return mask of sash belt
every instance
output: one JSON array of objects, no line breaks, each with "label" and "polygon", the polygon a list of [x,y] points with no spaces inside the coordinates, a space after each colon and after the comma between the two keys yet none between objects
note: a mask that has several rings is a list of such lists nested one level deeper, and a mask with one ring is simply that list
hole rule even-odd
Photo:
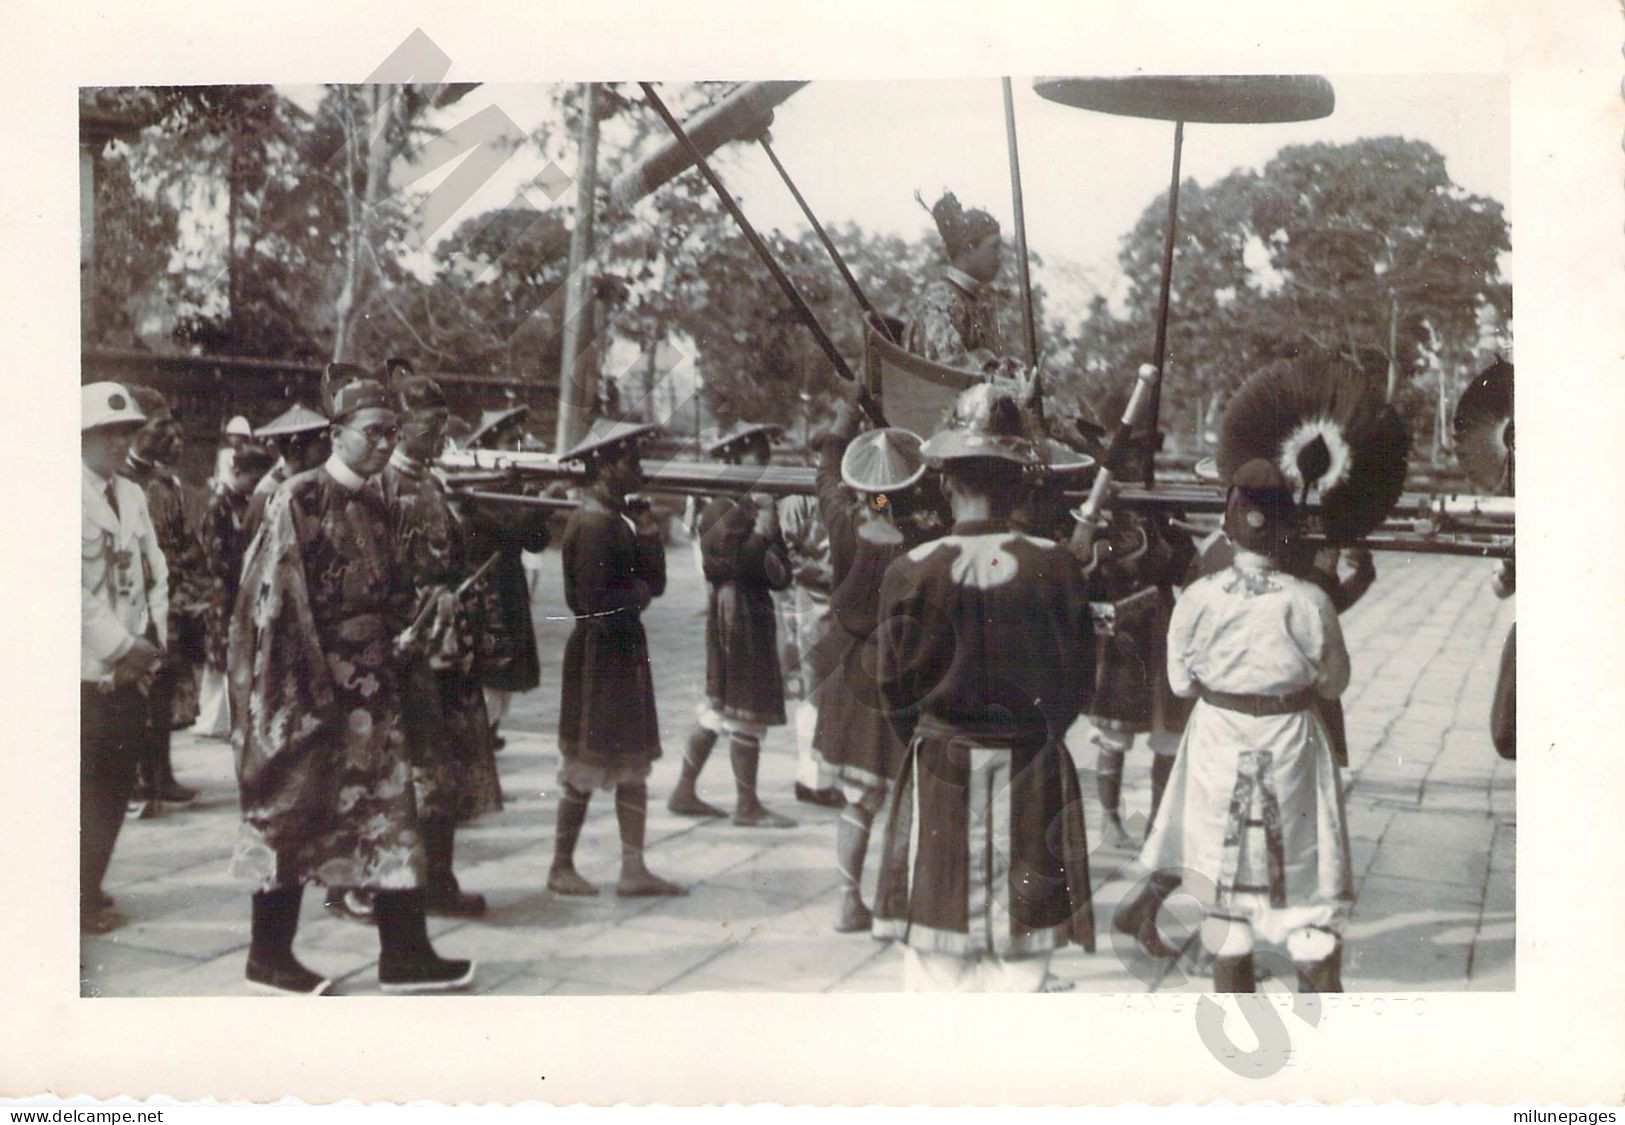
[{"label": "sash belt", "polygon": [[1203,685],[1198,684],[1200,698],[1212,706],[1257,717],[1289,714],[1312,709],[1316,704],[1317,696],[1313,689],[1305,689],[1282,696],[1228,693],[1213,690]]}]

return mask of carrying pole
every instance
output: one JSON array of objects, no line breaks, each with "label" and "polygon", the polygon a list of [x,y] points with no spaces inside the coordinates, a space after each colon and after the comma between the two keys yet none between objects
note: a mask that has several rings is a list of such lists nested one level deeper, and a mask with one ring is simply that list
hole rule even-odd
[{"label": "carrying pole", "polygon": [[773,149],[765,132],[757,140],[800,208],[811,228],[825,248],[837,270],[851,293],[876,327],[891,338],[891,334],[875,308],[867,298],[832,240],[814,214]]},{"label": "carrying pole", "polygon": [[649,82],[639,82],[647,101],[682,144],[740,230],[774,278],[784,295],[811,332],[836,371],[846,381],[855,382],[857,378],[791,280],[783,271],[762,239],[704,156]]}]

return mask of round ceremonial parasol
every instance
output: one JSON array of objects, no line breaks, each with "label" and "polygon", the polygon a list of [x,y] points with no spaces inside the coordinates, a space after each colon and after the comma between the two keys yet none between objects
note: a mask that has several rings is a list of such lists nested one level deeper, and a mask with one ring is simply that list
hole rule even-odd
[{"label": "round ceremonial parasol", "polygon": [[1481,490],[1510,496],[1514,494],[1513,364],[1499,358],[1472,381],[1458,400],[1454,423],[1454,440],[1457,459],[1473,484]]},{"label": "round ceremonial parasol", "polygon": [[1410,441],[1408,432],[1398,412],[1384,400],[1384,387],[1347,364],[1311,359],[1273,366],[1251,376],[1233,397],[1223,417],[1216,461],[1220,477],[1227,483],[1246,462],[1261,458],[1279,467],[1303,502],[1318,497],[1323,534],[1335,545],[1355,542],[1379,526],[1398,501],[1404,486]]},{"label": "round ceremonial parasol", "polygon": [[[1131,76],[1053,77],[1034,79],[1035,93],[1058,104],[1112,114],[1175,122],[1172,166],[1153,362],[1159,376],[1151,388],[1148,434],[1156,434],[1166,354],[1168,308],[1177,220],[1184,124],[1188,121],[1229,124],[1294,122],[1327,117],[1336,106],[1332,85],[1323,77],[1308,75],[1205,75],[1159,76],[1135,75]],[[1147,465],[1146,484],[1154,484],[1154,460]]]}]

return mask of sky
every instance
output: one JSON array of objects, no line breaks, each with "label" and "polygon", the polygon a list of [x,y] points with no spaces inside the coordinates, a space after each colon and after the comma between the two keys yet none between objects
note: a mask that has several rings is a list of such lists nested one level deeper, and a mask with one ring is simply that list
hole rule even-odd
[{"label": "sky", "polygon": [[[814,211],[825,225],[854,222],[866,230],[917,237],[931,230],[930,218],[913,198],[917,189],[931,202],[944,187],[954,190],[964,204],[989,210],[1013,233],[1013,211],[1001,85],[996,79],[811,82],[777,109],[772,132],[774,148]],[[1029,246],[1053,266],[1034,277],[1051,292],[1050,310],[1072,320],[1096,291],[1111,294],[1119,281],[1116,256],[1120,240],[1155,196],[1168,187],[1173,124],[1095,113],[1051,103],[1034,94],[1031,79],[1014,80],[1015,108]],[[1395,135],[1426,141],[1445,154],[1449,175],[1464,189],[1502,201],[1511,217],[1509,90],[1505,75],[1331,76],[1337,106],[1328,118],[1295,124],[1187,125],[1181,176],[1209,184],[1238,167],[1260,168],[1284,145]],[[715,157],[716,168],[759,230],[805,231],[800,211],[759,148],[735,143]],[[447,112],[444,129],[493,104],[527,132],[548,118],[546,87],[492,84],[482,87]],[[546,162],[528,146],[512,156],[443,230],[474,214],[508,204]],[[554,200],[532,187],[525,195],[537,208],[573,207],[573,191]],[[315,90],[290,88],[284,91],[309,105]],[[430,188],[442,177],[436,173],[414,186]],[[1510,254],[1502,269],[1511,276]]]}]

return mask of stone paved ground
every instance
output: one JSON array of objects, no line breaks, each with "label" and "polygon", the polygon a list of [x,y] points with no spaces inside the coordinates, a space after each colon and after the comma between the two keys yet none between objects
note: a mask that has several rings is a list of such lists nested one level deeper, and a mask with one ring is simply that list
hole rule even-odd
[{"label": "stone paved ground", "polygon": [[[487,893],[493,908],[481,921],[431,920],[431,932],[444,954],[479,959],[478,992],[521,995],[750,991],[891,991],[901,987],[900,955],[866,936],[838,936],[830,930],[838,890],[833,860],[834,812],[796,805],[790,795],[795,759],[787,729],[774,731],[764,744],[761,788],[768,801],[801,821],[794,831],[754,831],[672,817],[663,811],[703,680],[703,586],[686,551],[673,550],[670,590],[647,614],[666,750],[652,780],[649,860],[655,871],[689,885],[691,895],[672,900],[565,899],[543,890],[553,837],[557,660],[567,634],[555,565],[545,570],[537,598],[544,685],[517,705],[500,760],[508,808],[460,832],[458,868],[465,886]],[[1348,806],[1359,898],[1349,932],[1345,984],[1350,991],[1506,990],[1514,984],[1515,767],[1496,757],[1485,730],[1500,648],[1513,608],[1490,595],[1486,561],[1382,554],[1378,584],[1343,620],[1355,663],[1346,703],[1351,747]],[[225,874],[237,817],[228,745],[187,735],[176,738],[177,772],[204,794],[193,807],[126,824],[106,886],[131,923],[111,934],[82,941],[82,988],[86,995],[228,995],[240,993],[247,938],[247,892]],[[1085,991],[1199,991],[1202,981],[1176,968],[1167,972],[1114,945],[1105,921],[1127,887],[1126,853],[1100,848],[1092,861],[1101,951],[1065,953],[1052,962],[1055,976]],[[325,915],[316,890],[307,894],[298,950],[308,964],[339,979],[344,994],[375,992],[376,933]],[[583,874],[602,885],[614,882],[617,848],[612,803],[597,797],[578,853]],[[1130,754],[1125,801],[1131,815],[1148,807],[1149,753]],[[732,801],[726,754],[718,754],[702,780],[702,793],[724,807]],[[1086,793],[1093,793],[1086,725],[1070,734]],[[1099,826],[1098,806],[1090,805],[1091,832]]]}]

